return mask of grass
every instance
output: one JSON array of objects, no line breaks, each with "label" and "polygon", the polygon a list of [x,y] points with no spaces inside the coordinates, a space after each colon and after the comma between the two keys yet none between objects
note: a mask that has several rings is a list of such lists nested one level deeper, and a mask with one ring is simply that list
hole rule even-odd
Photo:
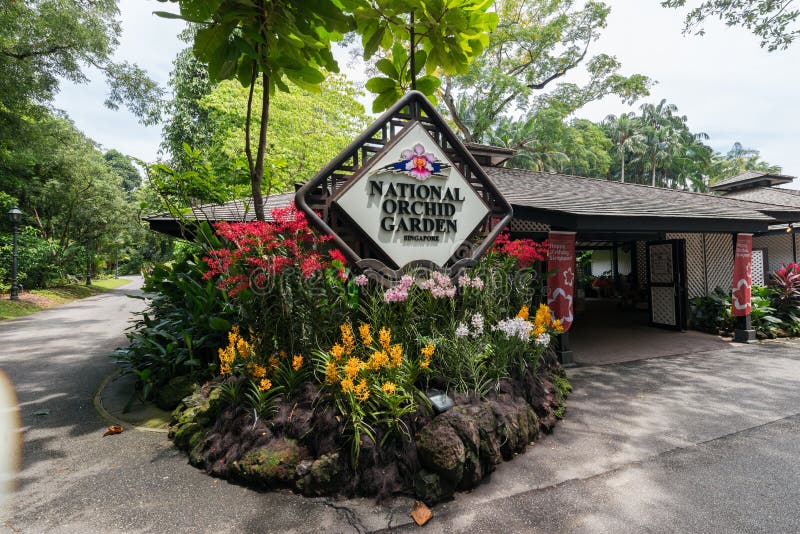
[{"label": "grass", "polygon": [[19,301],[11,301],[7,295],[0,296],[0,319],[8,319],[22,316],[37,312],[47,308],[95,295],[127,284],[131,281],[123,278],[117,279],[109,278],[94,281],[91,286],[80,284],[75,284],[44,289],[39,289],[21,293]]}]

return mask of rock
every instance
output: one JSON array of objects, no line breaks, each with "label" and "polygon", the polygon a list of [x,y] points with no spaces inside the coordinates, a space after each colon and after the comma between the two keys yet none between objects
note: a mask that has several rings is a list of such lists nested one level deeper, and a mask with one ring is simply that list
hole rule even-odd
[{"label": "rock", "polygon": [[473,419],[478,429],[479,439],[478,456],[481,463],[483,475],[485,476],[493,471],[496,465],[502,461],[502,457],[497,439],[496,429],[497,423],[493,412],[488,404],[484,402],[476,406],[465,407],[468,413]]},{"label": "rock", "polygon": [[176,447],[187,452],[192,450],[205,436],[209,427],[214,423],[222,405],[221,391],[217,388],[213,388],[208,396],[196,393],[182,401],[173,413],[168,437],[174,441]]},{"label": "rock", "polygon": [[308,496],[323,495],[335,492],[343,485],[345,472],[339,452],[335,452],[330,454],[324,455],[313,461],[306,475],[300,480],[298,480],[298,490]]},{"label": "rock", "polygon": [[440,416],[435,418],[419,432],[416,439],[417,451],[420,462],[426,469],[438,474],[443,478],[454,485],[458,484],[462,478],[466,453],[464,443],[448,421]]},{"label": "rock", "polygon": [[184,398],[191,395],[197,387],[196,383],[186,376],[179,376],[171,379],[157,391],[155,402],[158,407],[164,410],[173,410],[179,405]]},{"label": "rock", "polygon": [[265,445],[247,453],[235,464],[238,476],[245,481],[261,487],[283,487],[292,486],[294,481],[297,477],[297,465],[308,456],[308,452],[294,440],[281,437],[273,440]]},{"label": "rock", "polygon": [[415,493],[418,498],[430,506],[442,501],[452,498],[456,487],[443,479],[437,474],[423,469],[416,473],[415,480]]},{"label": "rock", "polygon": [[180,423],[176,426],[171,427],[168,435],[179,449],[186,451],[190,450],[200,442],[204,436],[204,428],[193,422]]},{"label": "rock", "polygon": [[458,489],[465,490],[475,487],[482,479],[484,475],[482,463],[479,458],[480,442],[480,435],[477,423],[467,406],[457,406],[439,417],[445,421],[455,430],[465,447],[465,457],[462,477],[458,485]]},{"label": "rock", "polygon": [[309,459],[301,461],[297,466],[296,471],[298,477],[303,477],[309,472],[312,465],[313,465],[313,461]]},{"label": "rock", "polygon": [[[510,460],[517,451],[520,444],[520,434],[518,412],[519,408],[513,400],[509,399],[504,399],[500,402],[496,401],[490,401],[491,406],[497,422],[496,429],[497,441],[501,455],[504,460]],[[527,436],[524,442],[527,443]]]}]

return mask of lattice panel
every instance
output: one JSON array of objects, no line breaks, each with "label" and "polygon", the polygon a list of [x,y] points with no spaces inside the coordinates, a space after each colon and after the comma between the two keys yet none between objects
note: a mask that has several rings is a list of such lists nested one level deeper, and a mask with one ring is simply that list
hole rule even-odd
[{"label": "lattice panel", "polygon": [[676,326],[675,299],[674,289],[671,287],[651,287],[651,315],[653,323]]},{"label": "lattice panel", "polygon": [[785,233],[762,236],[754,236],[753,241],[753,248],[767,249],[768,272],[773,273],[783,265],[793,261],[793,251],[792,244],[793,234],[789,234]]},{"label": "lattice panel", "polygon": [[666,243],[657,245],[650,245],[650,282],[655,283],[671,283],[673,280],[673,245]]},{"label": "lattice panel", "polygon": [[667,239],[680,239],[685,240],[688,298],[694,298],[707,295],[706,280],[706,269],[703,234],[689,233],[683,233],[681,234],[667,234]]},{"label": "lattice panel", "polygon": [[550,226],[544,223],[526,220],[515,219],[510,222],[509,227],[510,232],[517,233],[546,233],[550,231]]},{"label": "lattice panel", "polygon": [[648,286],[646,256],[646,243],[642,241],[637,241],[636,244],[638,284],[640,288],[644,288]]},{"label": "lattice panel", "polygon": [[765,286],[767,281],[764,270],[764,251],[754,249],[752,252],[752,286]]},{"label": "lattice panel", "polygon": [[798,259],[797,255],[797,251],[800,251],[800,233],[794,231],[793,236],[794,234],[795,244],[795,254],[793,260],[796,263]]},{"label": "lattice panel", "polygon": [[705,234],[706,248],[706,267],[708,280],[707,284],[708,292],[711,293],[715,288],[719,287],[726,291],[730,290],[732,283],[734,258],[733,257],[733,240],[731,234],[724,233],[717,233],[713,234]]}]

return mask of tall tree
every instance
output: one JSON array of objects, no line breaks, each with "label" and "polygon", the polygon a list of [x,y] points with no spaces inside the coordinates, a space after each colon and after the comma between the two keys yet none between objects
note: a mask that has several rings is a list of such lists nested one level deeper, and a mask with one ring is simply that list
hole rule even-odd
[{"label": "tall tree", "polygon": [[[315,91],[328,72],[338,72],[338,65],[331,52],[331,43],[342,39],[344,33],[355,30],[362,36],[365,57],[370,58],[380,49],[391,49],[394,43],[409,38],[408,12],[416,12],[414,25],[424,24],[425,32],[420,37],[430,43],[424,62],[430,72],[440,67],[449,72],[456,72],[475,54],[480,53],[482,43],[486,41],[485,20],[477,15],[484,13],[490,4],[489,0],[309,0],[299,2],[281,0],[172,0],[179,4],[180,14],[158,12],[160,16],[183,19],[199,25],[194,37],[194,53],[208,68],[211,82],[237,78],[249,91],[245,125],[245,146],[255,213],[258,219],[264,220],[262,188],[271,96],[278,90],[289,91],[285,78],[300,88]],[[258,134],[255,152],[251,138],[255,91],[258,81],[264,89],[261,96]],[[412,68],[417,55],[411,54]]]},{"label": "tall tree", "polygon": [[657,171],[660,162],[667,158],[670,144],[675,138],[675,130],[677,106],[667,103],[666,99],[662,99],[658,104],[646,103],[640,107],[642,112],[641,121],[643,128],[645,150],[644,155],[650,167],[651,173],[651,185],[655,188]]},{"label": "tall tree", "polygon": [[[266,194],[291,190],[295,183],[307,180],[350,143],[369,123],[363,106],[357,99],[364,95],[342,76],[334,75],[322,82],[318,93],[291,86],[289,92],[279,92],[271,99],[270,140],[264,166]],[[240,177],[247,168],[246,156],[243,152],[244,128],[249,90],[234,81],[226,81],[221,83],[199,102],[200,108],[207,113],[211,135],[205,151],[216,174],[229,181],[236,194],[247,194],[242,190]],[[256,101],[260,100],[262,88],[258,83],[254,91]],[[256,115],[260,111],[256,105]]]},{"label": "tall tree", "polygon": [[[699,3],[693,3],[694,7],[687,12],[685,20],[684,33],[692,33],[698,35],[705,35],[703,24],[708,18],[716,18],[722,21],[728,26],[742,26],[761,39],[761,47],[771,51],[787,49],[800,34],[800,29],[797,24],[800,16],[800,8],[794,0],[704,0]],[[672,8],[682,8],[686,6],[686,0],[664,0],[661,5]]]},{"label": "tall tree", "polygon": [[539,111],[528,119],[520,120],[504,118],[499,121],[496,128],[487,135],[487,141],[491,144],[513,149],[516,154],[505,163],[510,166],[535,169],[539,171],[567,173],[593,177],[605,176],[609,170],[611,159],[608,153],[611,147],[611,143],[601,128],[590,121],[578,119],[566,122],[562,112],[554,108],[546,108]]},{"label": "tall tree", "polygon": [[104,155],[105,162],[111,172],[115,175],[120,178],[122,187],[127,193],[131,193],[141,185],[141,176],[139,172],[132,163],[129,157],[114,149],[107,151]]},{"label": "tall tree", "polygon": [[[589,102],[610,94],[619,95],[624,101],[631,102],[648,93],[649,79],[641,75],[624,76],[619,73],[621,65],[614,57],[604,54],[590,55],[590,48],[606,25],[609,7],[601,2],[577,2],[573,0],[496,0],[493,7],[499,18],[497,29],[491,33],[487,48],[463,75],[445,77],[442,99],[450,116],[465,140],[481,142],[502,116],[532,116],[540,109],[557,105],[563,108],[567,116]],[[583,85],[565,81],[579,67],[585,68],[590,80]]]},{"label": "tall tree", "polygon": [[[197,149],[208,148],[214,129],[208,115],[208,110],[201,107],[199,102],[210,93],[214,86],[209,80],[207,66],[197,59],[189,47],[178,53],[174,61],[168,84],[172,92],[172,96],[166,104],[167,116],[163,126],[161,150],[169,156],[171,164],[178,169],[183,169],[185,152],[183,148],[185,144]],[[193,38],[194,31],[184,31],[181,36],[187,41]]]},{"label": "tall tree", "polygon": [[37,106],[49,104],[58,90],[61,78],[81,84],[89,81],[84,68],[95,67],[105,74],[110,89],[105,104],[113,110],[123,103],[147,124],[158,121],[161,90],[138,66],[125,62],[114,62],[111,57],[118,44],[121,29],[118,17],[119,13],[116,0],[14,0],[2,2],[0,10],[0,84],[0,106],[4,113],[31,114]]},{"label": "tall tree", "polygon": [[607,116],[603,125],[605,130],[618,152],[621,164],[620,182],[625,182],[625,168],[626,158],[628,153],[633,153],[637,154],[641,152],[644,144],[644,136],[640,133],[641,128],[637,121],[635,114],[631,113],[627,113],[619,116],[611,115]]}]

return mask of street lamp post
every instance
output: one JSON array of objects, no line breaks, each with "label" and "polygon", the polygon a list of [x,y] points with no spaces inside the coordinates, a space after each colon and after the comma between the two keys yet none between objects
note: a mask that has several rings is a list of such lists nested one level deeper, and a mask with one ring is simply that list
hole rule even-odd
[{"label": "street lamp post", "polygon": [[10,290],[10,300],[19,300],[19,288],[17,282],[17,266],[18,234],[18,225],[22,218],[23,214],[16,206],[7,212],[8,217],[13,226],[13,242],[12,265],[12,284]]},{"label": "street lamp post", "polygon": [[90,287],[91,283],[92,259],[91,246],[92,242],[91,237],[89,237],[86,250],[87,255],[86,270],[86,276],[85,285]]}]

